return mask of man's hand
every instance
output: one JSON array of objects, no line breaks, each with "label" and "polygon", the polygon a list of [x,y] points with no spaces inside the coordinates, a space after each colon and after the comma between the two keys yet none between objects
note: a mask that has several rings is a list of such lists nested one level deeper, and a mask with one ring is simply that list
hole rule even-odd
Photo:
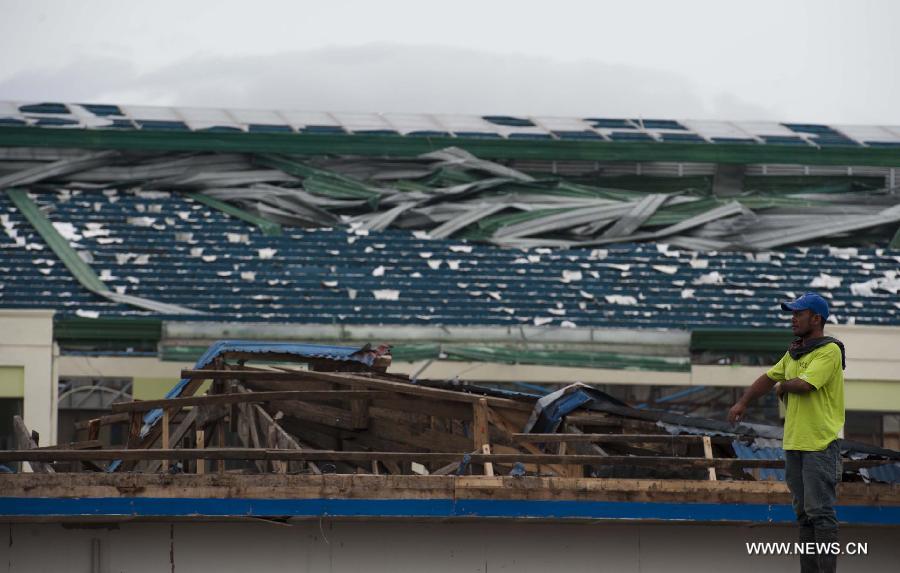
[{"label": "man's hand", "polygon": [[742,419],[746,409],[746,406],[742,402],[738,402],[729,410],[728,415],[728,421],[732,423],[739,423]]},{"label": "man's hand", "polygon": [[727,417],[730,423],[737,423],[741,421],[743,417],[748,404],[752,403],[756,399],[765,395],[772,390],[776,383],[773,379],[769,378],[767,374],[763,374],[745,391],[743,395],[729,411]]}]

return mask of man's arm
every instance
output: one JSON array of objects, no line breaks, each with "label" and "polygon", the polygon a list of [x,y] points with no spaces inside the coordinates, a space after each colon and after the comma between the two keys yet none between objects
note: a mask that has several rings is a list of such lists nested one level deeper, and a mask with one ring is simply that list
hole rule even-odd
[{"label": "man's arm", "polygon": [[747,389],[738,401],[729,411],[728,416],[728,420],[733,423],[740,422],[748,405],[753,401],[771,391],[777,382],[767,376],[767,374],[763,374]]},{"label": "man's arm", "polygon": [[816,390],[816,388],[801,378],[796,378],[781,383],[779,390],[779,398],[784,392],[801,394],[810,392]]}]

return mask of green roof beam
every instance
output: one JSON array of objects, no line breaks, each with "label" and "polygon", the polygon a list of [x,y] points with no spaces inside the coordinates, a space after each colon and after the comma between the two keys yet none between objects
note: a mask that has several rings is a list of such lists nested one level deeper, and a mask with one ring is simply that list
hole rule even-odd
[{"label": "green roof beam", "polygon": [[191,193],[187,195],[195,200],[229,215],[247,222],[258,227],[265,235],[272,236],[279,236],[282,232],[281,226],[277,223],[247,212],[231,204],[201,193]]},{"label": "green roof beam", "polygon": [[0,130],[0,145],[8,146],[171,151],[202,151],[320,155],[398,156],[411,157],[452,146],[460,147],[482,158],[497,159],[576,160],[601,161],[661,161],[748,164],[785,164],[900,167],[900,148],[838,147],[817,147],[765,144],[711,144],[648,142],[608,142],[544,140],[501,140],[458,137],[435,137],[363,135],[191,132],[169,132],[91,129],[64,129],[4,126]]},{"label": "green roof beam", "polygon": [[92,269],[69,244],[67,240],[57,231],[50,220],[46,218],[35,203],[30,199],[25,191],[17,189],[7,189],[7,193],[13,203],[80,284],[92,292],[103,292],[109,290]]}]

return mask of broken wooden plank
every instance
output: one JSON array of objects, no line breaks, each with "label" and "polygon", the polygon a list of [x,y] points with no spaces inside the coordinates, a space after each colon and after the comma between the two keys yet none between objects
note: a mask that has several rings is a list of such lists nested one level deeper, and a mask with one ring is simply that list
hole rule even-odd
[{"label": "broken wooden plank", "polygon": [[[13,415],[13,429],[15,436],[17,448],[21,450],[38,449],[37,433],[29,432],[22,417],[18,415]],[[48,463],[42,463],[38,460],[28,462],[34,472],[39,473],[55,473],[55,470]]]},{"label": "broken wooden plank", "polygon": [[116,414],[105,415],[97,418],[76,422],[74,425],[76,431],[86,430],[90,431],[92,424],[98,424],[101,426],[119,423],[128,422],[130,418],[129,413],[118,413]]},{"label": "broken wooden plank", "polygon": [[287,391],[211,394],[179,398],[124,402],[119,402],[111,404],[111,411],[116,412],[148,411],[160,408],[171,408],[201,405],[205,406],[243,403],[248,402],[264,402],[288,400],[322,401],[329,400],[349,400],[370,398],[378,396],[387,396],[385,392],[365,390],[332,390],[328,391]]}]

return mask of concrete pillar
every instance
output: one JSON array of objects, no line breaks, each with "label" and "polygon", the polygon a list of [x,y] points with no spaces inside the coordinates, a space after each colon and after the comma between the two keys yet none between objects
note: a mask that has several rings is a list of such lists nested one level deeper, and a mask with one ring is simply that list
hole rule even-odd
[{"label": "concrete pillar", "polygon": [[57,434],[57,380],[54,365],[53,318],[55,311],[34,309],[18,310],[0,309],[0,366],[24,367],[23,417],[28,429],[40,433],[40,446],[56,444]]}]

